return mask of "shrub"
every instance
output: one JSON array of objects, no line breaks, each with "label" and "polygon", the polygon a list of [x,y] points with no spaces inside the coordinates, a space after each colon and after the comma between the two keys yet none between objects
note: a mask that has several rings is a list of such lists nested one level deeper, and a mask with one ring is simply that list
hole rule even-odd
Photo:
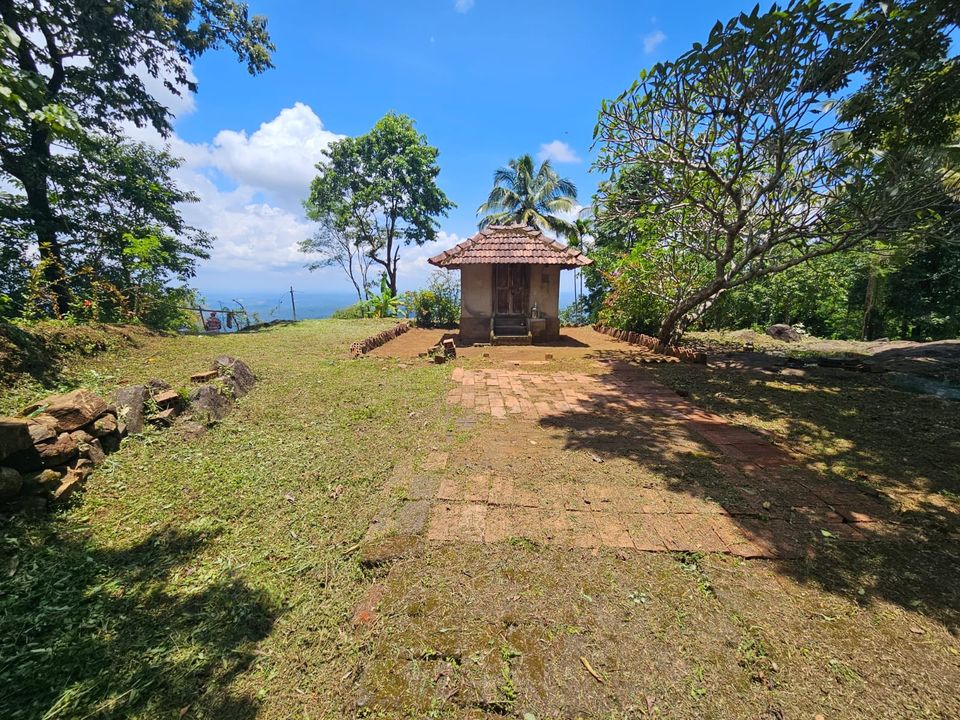
[{"label": "shrub", "polygon": [[331,318],[336,319],[360,319],[365,317],[365,311],[363,303],[358,302],[349,306],[335,310],[331,315]]},{"label": "shrub", "polygon": [[418,327],[446,327],[458,324],[460,316],[460,297],[459,284],[449,271],[439,270],[432,274],[425,289],[406,293],[405,303],[408,313],[412,313]]}]

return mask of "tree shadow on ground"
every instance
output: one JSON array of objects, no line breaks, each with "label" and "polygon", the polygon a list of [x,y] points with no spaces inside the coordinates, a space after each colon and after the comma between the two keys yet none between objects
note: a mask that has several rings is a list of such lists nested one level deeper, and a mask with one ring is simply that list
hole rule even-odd
[{"label": "tree shadow on ground", "polygon": [[278,611],[268,597],[238,578],[197,561],[202,550],[218,532],[158,529],[131,547],[101,547],[86,538],[85,528],[69,527],[55,518],[38,520],[12,517],[3,535],[2,567],[7,569],[0,606],[0,714],[4,718],[143,717],[212,717],[253,718],[258,711],[256,699],[230,691],[230,681],[249,668],[254,658],[254,644],[270,633]]},{"label": "tree shadow on ground", "polygon": [[[918,399],[863,385],[849,392],[829,383],[805,382],[801,392],[754,384],[741,373],[718,374],[704,368],[661,368],[652,374],[620,364],[612,372],[597,378],[602,387],[595,412],[568,412],[543,418],[540,425],[563,432],[565,450],[584,450],[602,457],[627,459],[665,479],[667,490],[720,505],[744,534],[774,549],[778,569],[783,574],[866,604],[877,597],[941,622],[953,633],[960,631],[960,587],[954,579],[960,554],[960,507],[954,502],[940,502],[936,490],[955,487],[960,480],[944,469],[958,466],[954,455],[960,451],[956,441],[933,458],[920,446],[903,406]],[[814,433],[826,456],[809,455],[792,464],[771,463],[757,466],[730,456],[697,432],[695,424],[663,409],[684,401],[676,392],[650,384],[655,377],[676,387],[692,404],[731,418],[741,413],[779,424],[788,439],[783,445],[794,451],[792,440]],[[887,433],[868,431],[854,420],[867,408],[878,418],[887,418]],[[943,416],[925,415],[927,422],[957,423],[957,419],[945,411]],[[867,540],[854,542],[844,535],[852,527]],[[697,516],[689,516],[688,532],[696,532]],[[910,502],[898,501],[897,491],[908,490]],[[849,523],[850,517],[878,522]],[[633,392],[640,400],[632,405],[627,401]],[[850,392],[866,394],[853,402]],[[812,497],[819,506],[808,508]]]}]

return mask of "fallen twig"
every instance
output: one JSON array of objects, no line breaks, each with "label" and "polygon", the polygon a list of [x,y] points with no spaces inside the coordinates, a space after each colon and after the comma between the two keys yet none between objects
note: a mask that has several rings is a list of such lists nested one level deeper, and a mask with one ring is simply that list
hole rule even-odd
[{"label": "fallen twig", "polygon": [[584,656],[580,656],[580,660],[583,665],[588,672],[600,683],[605,685],[605,681],[601,675],[593,668],[589,662]]}]

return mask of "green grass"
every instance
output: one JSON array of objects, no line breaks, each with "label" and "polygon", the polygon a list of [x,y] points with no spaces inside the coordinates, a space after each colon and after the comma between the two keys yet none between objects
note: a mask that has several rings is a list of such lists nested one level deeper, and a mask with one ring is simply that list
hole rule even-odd
[{"label": "green grass", "polygon": [[266,703],[312,696],[318,715],[335,711],[336,688],[357,650],[357,640],[342,631],[368,582],[351,551],[383,501],[378,489],[398,460],[422,452],[423,438],[437,432],[445,420],[437,413],[450,369],[426,364],[399,369],[393,361],[347,359],[348,343],[384,328],[383,321],[320,321],[241,336],[154,338],[139,348],[66,373],[74,379],[96,371],[102,387],[159,376],[176,387],[222,352],[240,357],[258,374],[259,384],[224,422],[193,443],[156,431],[128,441],[88,483],[84,498],[69,510],[48,516],[15,517],[3,523],[0,565],[0,718],[160,717],[251,717]]},{"label": "green grass", "polygon": [[[246,336],[139,338],[96,359],[84,358],[16,385],[15,409],[46,389],[86,384],[108,393],[113,386],[158,377],[179,388],[217,354],[234,354],[249,363],[261,381],[224,422],[190,444],[157,430],[130,441],[92,476],[79,503],[53,515],[0,519],[0,718],[298,718],[665,717],[957,717],[959,600],[957,581],[957,418],[954,405],[896,392],[872,376],[782,378],[678,364],[641,370],[744,426],[765,430],[805,456],[796,472],[831,475],[870,485],[898,500],[900,526],[882,543],[824,543],[815,555],[794,561],[747,561],[717,554],[592,551],[537,544],[519,537],[495,545],[429,543],[420,536],[390,565],[361,569],[356,548],[375,514],[400,504],[428,452],[450,451],[452,477],[483,471],[523,479],[617,478],[681,492],[691,483],[722,489],[708,458],[660,452],[656,434],[643,435],[619,416],[594,416],[568,428],[480,421],[468,432],[456,430],[456,412],[444,402],[451,366],[380,358],[348,359],[349,342],[384,329],[390,321],[304,322]],[[352,628],[351,613],[374,582],[384,588],[377,621],[372,627]],[[579,446],[601,441],[606,460],[599,468]],[[585,671],[584,657],[605,680],[602,684]],[[587,367],[568,361],[541,371]]]}]

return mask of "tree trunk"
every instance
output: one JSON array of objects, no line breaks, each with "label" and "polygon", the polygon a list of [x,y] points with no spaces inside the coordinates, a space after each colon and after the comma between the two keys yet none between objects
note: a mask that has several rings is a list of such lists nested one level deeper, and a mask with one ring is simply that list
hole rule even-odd
[{"label": "tree trunk", "polygon": [[29,167],[21,179],[27,198],[27,202],[43,269],[43,277],[52,293],[53,312],[59,318],[68,309],[70,298],[66,282],[61,246],[57,238],[58,222],[50,204],[48,192],[48,164],[50,153],[46,132],[35,128],[32,132],[30,148],[30,157],[25,160]]},{"label": "tree trunk", "polygon": [[869,339],[870,322],[875,303],[877,280],[877,269],[871,265],[868,270],[867,284],[865,293],[864,308],[861,329],[861,339],[865,341]]},{"label": "tree trunk", "polygon": [[676,345],[680,340],[690,325],[697,321],[712,307],[723,292],[724,288],[717,289],[706,289],[679,303],[669,312],[662,322],[658,335],[658,341],[664,345]]}]

